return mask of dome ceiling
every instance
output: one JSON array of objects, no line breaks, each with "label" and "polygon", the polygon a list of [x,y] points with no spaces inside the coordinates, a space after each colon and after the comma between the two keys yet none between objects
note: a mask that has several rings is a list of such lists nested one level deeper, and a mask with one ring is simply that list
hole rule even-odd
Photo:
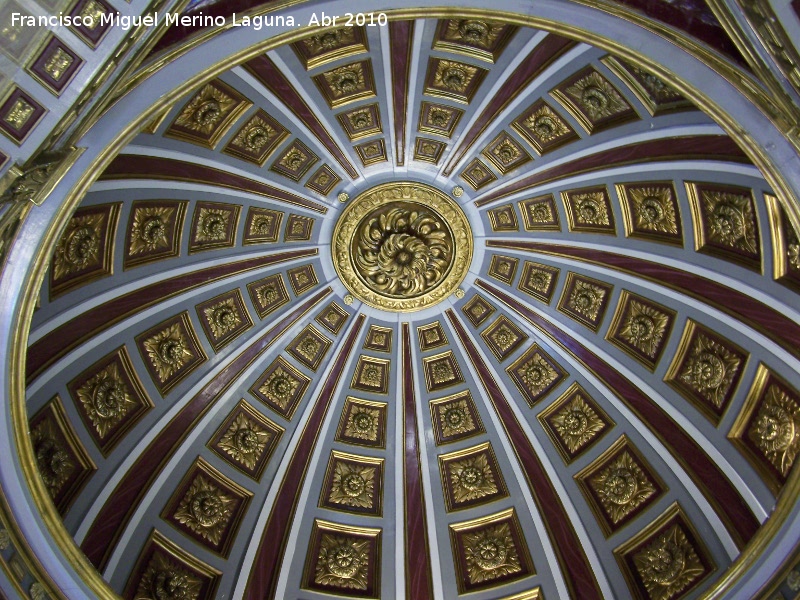
[{"label": "dome ceiling", "polygon": [[800,405],[797,237],[773,191],[742,149],[707,115],[657,76],[592,46],[540,30],[478,18],[428,19],[323,31],[222,71],[147,125],[118,155],[84,197],[59,239],[32,323],[27,358],[27,400],[31,440],[42,478],[69,535],[116,593],[126,598],[452,598],[469,593],[475,598],[694,598],[717,586],[772,512],[800,448]]}]

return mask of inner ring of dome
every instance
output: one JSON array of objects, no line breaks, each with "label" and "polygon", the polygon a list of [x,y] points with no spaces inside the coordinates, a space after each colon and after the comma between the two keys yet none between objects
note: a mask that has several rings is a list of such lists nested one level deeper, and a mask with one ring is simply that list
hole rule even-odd
[{"label": "inner ring of dome", "polygon": [[458,204],[441,191],[427,184],[404,182],[383,184],[362,192],[342,213],[333,232],[332,251],[334,265],[341,280],[351,293],[365,303],[379,309],[396,312],[411,312],[436,304],[451,294],[460,284],[469,268],[472,255],[472,233],[467,219]]}]

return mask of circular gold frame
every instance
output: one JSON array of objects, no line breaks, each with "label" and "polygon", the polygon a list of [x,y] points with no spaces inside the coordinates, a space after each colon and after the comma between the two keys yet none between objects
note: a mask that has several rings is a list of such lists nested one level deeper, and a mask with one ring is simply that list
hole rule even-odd
[{"label": "circular gold frame", "polygon": [[[472,231],[465,214],[458,204],[441,191],[429,185],[415,182],[393,182],[379,185],[362,193],[343,210],[334,229],[331,244],[333,262],[338,275],[345,286],[353,295],[368,305],[378,309],[394,312],[408,312],[417,311],[437,304],[454,292],[462,282],[471,264],[473,249]],[[377,209],[390,203],[411,203],[423,205],[437,214],[446,224],[452,236],[453,256],[449,269],[444,278],[432,289],[414,297],[399,297],[382,294],[369,287],[358,273],[351,250],[352,242],[363,219]]]}]

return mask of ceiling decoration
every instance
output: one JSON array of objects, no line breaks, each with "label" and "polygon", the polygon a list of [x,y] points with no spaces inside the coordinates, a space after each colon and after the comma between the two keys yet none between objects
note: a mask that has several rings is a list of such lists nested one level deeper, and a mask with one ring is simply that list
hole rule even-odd
[{"label": "ceiling decoration", "polygon": [[719,583],[762,528],[791,474],[800,446],[800,328],[796,320],[797,235],[766,179],[722,129],[664,81],[597,48],[530,28],[483,19],[393,20],[387,28],[333,28],[276,48],[201,85],[125,146],[86,195],[60,236],[31,326],[26,372],[31,439],[43,480],[70,536],[115,592],[125,598],[420,598],[634,598],[664,600],[696,597]]}]

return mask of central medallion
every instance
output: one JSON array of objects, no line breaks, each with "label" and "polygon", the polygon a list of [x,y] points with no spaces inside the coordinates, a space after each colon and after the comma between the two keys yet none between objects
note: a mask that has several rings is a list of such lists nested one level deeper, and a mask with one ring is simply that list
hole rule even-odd
[{"label": "central medallion", "polygon": [[351,293],[368,305],[388,311],[403,312],[415,311],[436,304],[451,294],[460,284],[469,268],[472,255],[472,233],[466,217],[458,204],[436,188],[420,183],[387,183],[372,188],[359,195],[342,213],[334,230],[332,246],[334,265],[342,281]]}]

